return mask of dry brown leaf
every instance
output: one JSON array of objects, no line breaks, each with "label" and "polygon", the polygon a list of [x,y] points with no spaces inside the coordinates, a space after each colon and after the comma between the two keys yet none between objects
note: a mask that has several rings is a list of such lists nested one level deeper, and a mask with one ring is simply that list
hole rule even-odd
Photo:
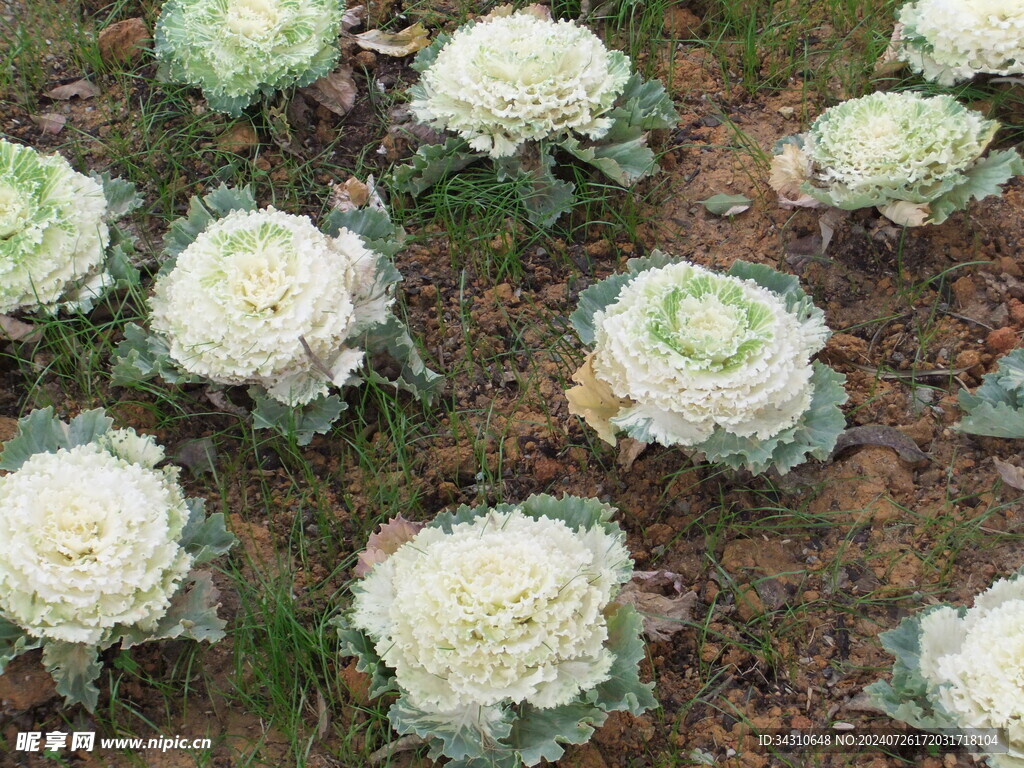
[{"label": "dry brown leaf", "polygon": [[13,341],[36,342],[41,338],[42,332],[41,328],[35,326],[5,315],[0,315],[0,338]]},{"label": "dry brown leaf", "polygon": [[357,88],[352,76],[352,68],[346,65],[341,65],[337,69],[300,90],[305,95],[339,116],[343,116],[349,112],[354,105],[357,92]]},{"label": "dry brown leaf", "polygon": [[849,428],[840,434],[830,455],[830,459],[834,459],[843,451],[853,446],[869,445],[886,447],[895,451],[901,459],[911,464],[927,461],[928,457],[908,435],[896,428],[886,425],[866,425]]},{"label": "dry brown leaf", "polygon": [[598,434],[600,438],[611,445],[616,445],[615,428],[610,421],[621,409],[631,404],[629,400],[617,397],[606,383],[596,378],[592,365],[593,352],[586,357],[582,366],[570,378],[578,385],[569,389],[565,393],[570,414],[582,417]]},{"label": "dry brown leaf", "polygon": [[217,147],[224,151],[239,154],[246,152],[259,144],[258,137],[254,128],[247,122],[241,122],[231,126],[216,138],[215,142]]},{"label": "dry brown leaf", "polygon": [[356,27],[360,26],[365,20],[367,16],[367,9],[365,5],[357,5],[345,11],[342,18],[342,30],[347,32]]},{"label": "dry brown leaf", "polygon": [[354,570],[356,577],[362,577],[369,573],[374,565],[385,560],[403,545],[415,537],[426,524],[407,520],[400,514],[381,526],[380,532],[371,534],[368,539],[366,549],[359,553],[357,563]]},{"label": "dry brown leaf", "polygon": [[354,210],[365,206],[370,199],[371,191],[368,185],[351,176],[346,182],[332,186],[331,207],[343,212]]},{"label": "dry brown leaf", "polygon": [[628,472],[638,457],[645,451],[649,444],[645,442],[638,441],[629,437],[624,437],[619,442],[619,451],[617,459],[617,463],[624,472]]},{"label": "dry brown leaf", "polygon": [[390,33],[377,29],[368,31],[354,36],[355,40],[360,47],[393,57],[401,57],[406,56],[430,45],[429,32],[420,22],[395,33]]},{"label": "dry brown leaf", "polygon": [[98,87],[86,79],[80,79],[76,81],[56,87],[44,93],[44,95],[52,99],[59,100],[68,100],[75,97],[82,99],[88,99],[99,95],[101,91]]},{"label": "dry brown leaf", "polygon": [[29,118],[37,125],[43,133],[56,134],[60,133],[67,121],[66,116],[56,113],[51,112],[40,115],[34,115]]},{"label": "dry brown leaf", "polygon": [[[698,597],[695,591],[682,592],[682,580],[679,575],[668,571],[643,571],[636,572],[617,597],[616,602],[625,605],[634,605],[643,616],[644,631],[653,641],[667,640],[686,627],[685,622],[690,621]],[[677,596],[672,597],[661,594],[665,587],[675,592]]]},{"label": "dry brown leaf", "polygon": [[898,54],[902,46],[902,40],[904,25],[900,22],[896,22],[889,44],[875,63],[873,73],[875,77],[885,77],[897,74],[908,64],[899,58]]},{"label": "dry brown leaf", "polygon": [[1006,484],[1018,490],[1024,490],[1024,468],[1013,465],[994,456],[993,461],[999,475]]},{"label": "dry brown leaf", "polygon": [[127,63],[139,56],[143,48],[141,44],[151,38],[149,30],[142,18],[130,18],[111,25],[100,32],[98,38],[98,45],[101,58],[104,63],[108,65]]}]

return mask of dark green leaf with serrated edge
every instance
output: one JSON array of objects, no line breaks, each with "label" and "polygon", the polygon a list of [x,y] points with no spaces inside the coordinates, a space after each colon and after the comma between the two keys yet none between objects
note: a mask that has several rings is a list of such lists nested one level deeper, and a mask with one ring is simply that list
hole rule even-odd
[{"label": "dark green leaf with serrated edge", "polygon": [[396,189],[417,196],[440,180],[485,157],[486,155],[470,150],[467,141],[454,137],[446,140],[444,144],[433,144],[420,147],[409,164],[399,166],[392,172],[392,186]]},{"label": "dark green leaf with serrated edge", "polygon": [[428,368],[423,361],[404,323],[396,315],[390,314],[386,321],[371,328],[364,337],[363,344],[369,356],[383,352],[399,363],[401,367],[398,379],[391,381],[381,376],[371,369],[368,373],[369,378],[379,383],[387,383],[409,392],[425,402],[431,402],[439,387],[445,381],[442,376]]},{"label": "dark green leaf with serrated edge", "polygon": [[515,714],[503,705],[490,706],[472,705],[449,712],[427,712],[417,709],[409,703],[406,696],[401,696],[389,709],[388,716],[393,728],[400,734],[415,734],[432,742],[431,757],[443,755],[455,761],[468,759],[493,758],[496,766],[515,766],[515,757],[501,742],[509,736]]},{"label": "dark green leaf with serrated edge", "polygon": [[236,537],[226,529],[224,513],[216,512],[208,517],[205,514],[205,500],[198,498],[187,498],[186,502],[190,515],[179,540],[179,546],[193,556],[193,565],[201,565],[226,553],[237,543]]},{"label": "dark green leaf with serrated edge", "polygon": [[[222,183],[219,187],[204,196],[193,196],[190,200],[188,214],[173,221],[164,239],[164,256],[171,265],[178,255],[190,245],[196,238],[211,222],[224,216],[232,210],[256,211],[256,202],[250,187],[232,188]],[[166,262],[160,272],[165,272],[168,268]]]},{"label": "dark green leaf with serrated edge", "polygon": [[389,257],[394,256],[403,246],[405,234],[403,229],[394,225],[386,211],[379,209],[366,207],[347,211],[333,209],[326,215],[321,223],[322,231],[335,238],[342,227],[359,235],[369,249]]},{"label": "dark green leaf with serrated edge", "polygon": [[634,73],[628,81],[622,93],[617,100],[617,106],[608,114],[613,120],[646,130],[674,128],[680,119],[669,95],[660,80],[645,81],[639,74]]},{"label": "dark green leaf with serrated edge", "polygon": [[18,626],[0,616],[0,674],[2,674],[7,664],[14,658],[27,651],[40,647],[42,640],[30,637]]},{"label": "dark green leaf with serrated edge", "polygon": [[613,274],[604,280],[585,289],[579,296],[577,309],[571,314],[569,319],[583,343],[589,345],[594,343],[596,332],[593,319],[596,312],[602,311],[617,300],[622,288],[636,276],[647,270],[662,267],[675,261],[669,254],[655,249],[648,257],[630,259],[627,264],[628,272]]},{"label": "dark green leaf with serrated edge", "polygon": [[1024,438],[1024,349],[1017,349],[1000,358],[996,372],[984,375],[981,386],[972,393],[961,391],[958,396],[959,407],[966,413],[964,419],[955,426],[956,430],[967,433],[1006,438]]},{"label": "dark green leaf with serrated edge", "polygon": [[642,135],[625,140],[612,142],[601,141],[582,143],[575,138],[569,137],[560,142],[560,146],[582,161],[592,165],[618,184],[627,187],[658,170],[655,155],[646,145],[646,137]]},{"label": "dark green leaf with serrated edge", "polygon": [[199,570],[190,572],[173,597],[167,612],[161,619],[149,639],[170,639],[180,637],[192,639],[198,641],[215,642],[224,637],[226,621],[217,616],[219,594],[214,586],[211,572]]},{"label": "dark green leaf with serrated edge", "polygon": [[123,179],[111,177],[110,173],[97,174],[92,172],[91,177],[101,185],[107,204],[106,218],[110,221],[118,219],[138,208],[144,200],[138,193],[134,184]]},{"label": "dark green leaf with serrated edge", "polygon": [[443,47],[451,39],[451,35],[447,33],[440,33],[435,38],[430,45],[418,51],[410,66],[416,71],[422,73],[432,65]]},{"label": "dark green leaf with serrated edge", "polygon": [[953,212],[964,209],[972,199],[982,199],[989,196],[999,196],[1002,192],[1002,186],[1014,176],[1024,174],[1024,163],[1016,149],[989,152],[987,156],[979,160],[970,168],[963,172],[965,180],[938,198],[932,200],[929,204],[931,215],[928,221],[933,224],[940,224]]},{"label": "dark green leaf with serrated edge", "polygon": [[299,446],[309,444],[315,434],[324,434],[328,431],[348,405],[337,395],[321,396],[301,406],[289,406],[272,399],[257,387],[251,387],[248,391],[254,402],[253,414],[253,426],[258,429],[273,429],[286,437],[293,436]]},{"label": "dark green leaf with serrated edge", "polygon": [[63,696],[69,705],[81,704],[90,712],[94,712],[98,699],[99,692],[94,682],[101,672],[101,665],[98,659],[98,647],[83,644],[49,640],[43,646],[42,663],[55,682],[57,692]]},{"label": "dark green leaf with serrated edge", "polygon": [[328,622],[337,628],[340,644],[340,653],[344,656],[353,656],[357,659],[356,670],[370,676],[369,696],[373,698],[389,692],[398,690],[396,685],[394,671],[385,665],[376,652],[374,643],[367,635],[351,626],[346,615],[341,614]]},{"label": "dark green leaf with serrated edge", "polygon": [[538,709],[528,704],[522,706],[518,717],[513,724],[512,731],[508,741],[526,766],[534,766],[542,760],[557,761],[564,753],[563,744],[585,744],[591,737],[595,729],[604,723],[608,715],[597,706],[586,702],[574,702],[569,704],[546,709]]},{"label": "dark green leaf with serrated edge", "polygon": [[617,509],[594,498],[587,498],[568,495],[559,498],[546,494],[532,494],[518,506],[524,514],[535,519],[546,518],[563,521],[570,529],[577,530],[581,528],[588,529],[600,524],[609,533],[619,532],[619,526],[610,521]]},{"label": "dark green leaf with serrated edge", "polygon": [[879,637],[883,647],[895,657],[891,683],[878,681],[865,689],[873,701],[889,715],[918,728],[928,729],[957,727],[955,722],[929,698],[929,685],[920,672],[920,640],[922,619],[929,614],[945,606],[932,606],[904,619],[895,629],[882,633]]},{"label": "dark green leaf with serrated edge", "polygon": [[554,160],[547,148],[539,146],[539,164],[533,168],[527,169],[520,165],[496,162],[499,182],[509,178],[524,182],[516,187],[530,222],[540,227],[547,227],[553,225],[555,221],[570,210],[575,202],[575,186],[571,183],[557,179],[552,172]]},{"label": "dark green leaf with serrated edge", "polygon": [[605,645],[614,656],[609,678],[588,693],[588,699],[605,711],[627,710],[636,716],[658,705],[652,693],[654,683],[641,683],[639,676],[639,664],[646,654],[641,636],[643,625],[641,616],[632,606],[620,605],[613,615],[607,617],[608,639]]},{"label": "dark green leaf with serrated edge", "polygon": [[795,425],[770,438],[741,437],[719,428],[706,440],[689,449],[695,453],[704,453],[708,461],[714,463],[721,462],[734,469],[745,468],[753,474],[761,474],[773,466],[781,475],[807,460],[808,455],[821,460],[827,459],[845,426],[845,418],[838,406],[849,398],[844,386],[846,377],[819,362],[814,362],[811,382],[814,387],[810,406]]},{"label": "dark green leaf with serrated edge", "polygon": [[84,412],[66,424],[56,417],[52,407],[48,406],[18,420],[18,434],[5,444],[3,452],[0,456],[0,469],[16,471],[34,454],[43,452],[54,453],[61,448],[66,449],[89,443],[109,429],[113,422],[101,408]]},{"label": "dark green leaf with serrated edge", "polygon": [[196,377],[181,370],[171,358],[167,344],[160,336],[148,332],[137,324],[129,323],[124,330],[124,338],[118,345],[114,354],[115,362],[111,370],[111,383],[116,386],[125,386],[132,387],[154,378],[159,378],[170,384],[183,383],[193,381]]}]

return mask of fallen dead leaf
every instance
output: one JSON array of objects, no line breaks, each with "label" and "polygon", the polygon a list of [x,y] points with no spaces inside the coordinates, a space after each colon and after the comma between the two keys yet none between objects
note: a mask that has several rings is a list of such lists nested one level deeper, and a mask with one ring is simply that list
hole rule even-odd
[{"label": "fallen dead leaf", "polygon": [[68,100],[72,98],[77,97],[84,100],[97,96],[101,93],[101,89],[86,79],[80,79],[76,81],[56,87],[44,93],[44,95],[52,99],[59,100]]},{"label": "fallen dead leaf", "polygon": [[[691,619],[698,597],[695,591],[682,592],[682,581],[680,575],[667,571],[640,571],[634,573],[633,577],[624,587],[616,599],[618,603],[625,605],[634,605],[643,616],[644,632],[653,640],[667,640],[684,628]],[[674,598],[661,593],[666,587],[678,593]]]},{"label": "fallen dead leaf", "polygon": [[565,395],[568,401],[568,409],[570,414],[582,417],[597,433],[600,438],[611,445],[616,445],[615,428],[609,421],[621,410],[629,405],[630,401],[616,396],[609,386],[594,375],[592,364],[593,352],[586,357],[582,366],[572,375],[571,380],[578,385],[566,391]]},{"label": "fallen dead leaf", "polygon": [[299,89],[302,94],[312,99],[337,115],[343,116],[351,110],[355,102],[357,87],[353,79],[351,66],[341,65],[337,69],[306,87]]},{"label": "fallen dead leaf", "polygon": [[100,32],[98,38],[98,45],[101,58],[106,65],[123,64],[131,61],[139,56],[143,49],[142,43],[151,38],[149,30],[142,18],[130,18],[110,25]]},{"label": "fallen dead leaf", "polygon": [[43,133],[56,134],[60,132],[66,124],[67,118],[63,115],[51,112],[29,117],[40,129]]},{"label": "fallen dead leaf", "polygon": [[368,186],[354,177],[350,178],[342,184],[336,184],[332,186],[331,207],[343,212],[357,209],[363,206],[368,202],[370,195],[370,190]]},{"label": "fallen dead leaf", "polygon": [[999,475],[1006,484],[1018,490],[1024,490],[1024,468],[1011,464],[996,457],[993,457],[993,462]]},{"label": "fallen dead leaf", "polygon": [[395,33],[390,33],[377,29],[368,31],[354,36],[355,40],[360,47],[393,57],[401,57],[406,56],[430,45],[429,32],[420,22]]},{"label": "fallen dead leaf", "polygon": [[0,315],[0,337],[13,341],[36,342],[41,338],[42,330],[35,326],[5,315]]},{"label": "fallen dead leaf", "polygon": [[850,428],[841,433],[829,458],[833,459],[846,449],[854,446],[867,445],[876,445],[890,448],[897,452],[901,459],[913,464],[918,462],[927,461],[927,456],[908,435],[893,427],[885,425],[868,425]]},{"label": "fallen dead leaf", "polygon": [[384,561],[404,544],[414,538],[425,525],[424,523],[414,522],[407,520],[400,514],[381,526],[380,531],[372,534],[368,539],[366,549],[359,553],[354,572],[357,577],[365,576],[373,567],[377,563]]},{"label": "fallen dead leaf", "polygon": [[246,152],[259,144],[258,137],[255,130],[249,122],[240,122],[231,126],[216,138],[215,142],[217,147],[221,150],[238,154]]},{"label": "fallen dead leaf", "polygon": [[628,472],[636,460],[646,449],[649,444],[645,442],[638,441],[632,438],[626,437],[619,441],[619,450],[617,459],[617,463],[624,472]]},{"label": "fallen dead leaf", "polygon": [[367,9],[365,5],[357,5],[345,11],[342,18],[342,30],[347,32],[356,27],[360,26],[365,20],[367,16]]}]

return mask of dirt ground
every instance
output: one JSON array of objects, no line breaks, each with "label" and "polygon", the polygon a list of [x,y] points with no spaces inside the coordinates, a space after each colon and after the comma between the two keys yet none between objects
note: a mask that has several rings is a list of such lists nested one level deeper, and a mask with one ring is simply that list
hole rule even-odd
[{"label": "dirt ground", "polygon": [[[438,428],[419,437],[417,471],[409,478],[397,465],[381,467],[377,478],[409,501],[408,516],[426,520],[448,504],[493,501],[497,481],[509,501],[537,492],[598,497],[617,505],[638,570],[667,571],[666,596],[692,593],[691,622],[667,640],[651,641],[643,678],[655,680],[661,710],[638,717],[614,714],[589,745],[569,750],[562,767],[611,768],[708,764],[742,768],[776,765],[855,765],[889,768],[909,762],[930,768],[972,765],[967,755],[908,749],[898,756],[816,753],[773,754],[750,734],[765,730],[826,728],[840,720],[858,730],[898,727],[872,709],[861,692],[892,665],[876,637],[922,605],[941,600],[967,602],[994,579],[1019,569],[1023,509],[1014,490],[999,483],[992,457],[1019,463],[1019,443],[958,434],[956,392],[975,387],[1024,331],[1024,274],[1018,256],[1024,234],[1024,182],[1012,181],[1002,199],[975,203],[940,226],[902,231],[868,210],[841,219],[825,259],[813,256],[819,213],[778,208],[763,163],[737,148],[737,129],[764,152],[820,110],[796,81],[788,89],[751,93],[722,79],[721,69],[702,48],[680,45],[658,73],[672,83],[681,119],[677,129],[652,139],[664,151],[662,175],[647,184],[643,224],[635,239],[608,227],[579,228],[575,239],[549,238],[522,253],[523,277],[496,283],[452,255],[444,232],[422,230],[397,258],[409,323],[438,369],[452,371]],[[783,477],[751,478],[692,462],[679,451],[650,446],[628,470],[568,412],[562,388],[584,351],[565,321],[582,289],[656,248],[719,270],[739,257],[799,275],[835,332],[820,358],[847,376],[847,426],[879,425],[896,429],[920,450],[916,457],[883,444],[853,445],[826,463],[811,462]],[[188,492],[228,508],[231,526],[254,562],[289,561],[297,574],[295,597],[309,613],[329,609],[322,590],[308,599],[302,586],[333,578],[339,591],[350,574],[280,548],[301,508],[272,457],[245,456],[224,499],[208,477],[189,480]],[[209,765],[233,766],[239,745],[263,739],[266,764],[291,764],[285,739],[218,692],[235,671],[229,627],[239,603],[228,578],[219,576],[230,638],[200,654],[204,673],[186,713],[162,711],[164,699],[135,681],[117,692],[165,732],[232,734],[215,748]],[[360,550],[374,500],[362,468],[349,461],[341,440],[319,436],[303,453],[335,512],[331,533],[342,554]],[[0,676],[0,729],[11,745],[18,730],[90,729],[86,713],[64,712],[35,655],[27,654]],[[387,136],[387,128],[363,100],[343,119],[311,106],[300,140],[313,149],[342,129],[352,136],[335,150],[339,167]],[[92,100],[51,103],[73,129],[101,138],[115,121],[131,121],[138,94],[106,92]],[[122,425],[153,432],[167,444],[223,432],[232,446],[233,418],[208,415],[161,428],[144,407],[112,407]],[[0,429],[31,408],[23,372],[10,353],[0,359]],[[2,132],[46,151],[65,144],[68,135],[41,133],[27,109],[5,100],[0,117]],[[43,376],[43,385],[65,414],[118,402],[127,395],[102,383],[91,393],[76,392]],[[340,681],[355,708],[328,713],[332,723],[365,720],[365,681],[340,659]],[[169,677],[182,647],[170,644],[136,649],[132,655],[153,678]],[[714,217],[696,202],[717,193],[745,194],[755,201],[748,211],[730,218]],[[253,487],[281,484],[281,507],[271,520],[245,509]],[[309,766],[348,766],[328,731],[305,756]],[[401,62],[377,59],[372,72],[390,88],[402,88],[416,75]],[[124,754],[79,752],[65,765],[133,765]],[[57,53],[47,64],[52,87],[83,75]],[[84,145],[87,166],[117,170],[119,162],[97,142]],[[159,242],[162,221],[153,215],[134,222],[143,247]],[[146,766],[193,765],[186,752],[145,757]],[[261,159],[271,173],[282,152],[262,137]],[[0,765],[43,765],[39,756],[0,754]],[[391,765],[430,765],[426,759],[403,753]],[[182,205],[197,185],[182,178],[177,203]],[[392,142],[373,162],[408,151]],[[699,25],[699,18],[675,15],[672,24]],[[317,708],[310,706],[310,731],[316,731]],[[195,178],[208,178],[212,168],[197,167]],[[110,693],[104,676],[100,706]]]}]

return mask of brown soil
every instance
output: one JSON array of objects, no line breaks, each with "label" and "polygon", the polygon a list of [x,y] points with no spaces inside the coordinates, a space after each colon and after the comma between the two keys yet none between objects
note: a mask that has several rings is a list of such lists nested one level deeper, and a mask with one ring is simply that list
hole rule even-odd
[{"label": "brown soil", "polygon": [[[362,547],[381,486],[395,490],[409,518],[427,519],[449,504],[521,499],[534,492],[596,496],[617,505],[638,569],[673,571],[684,591],[695,591],[694,621],[669,640],[651,642],[643,676],[656,681],[661,710],[638,717],[615,714],[587,746],[571,749],[560,765],[584,768],[692,765],[703,755],[722,766],[855,765],[889,768],[903,763],[880,755],[773,755],[758,746],[752,730],[825,728],[838,719],[859,729],[896,726],[872,710],[860,692],[892,664],[876,637],[925,602],[968,601],[995,578],[1020,568],[1019,540],[1024,513],[1013,490],[999,485],[991,457],[1017,461],[1014,441],[969,437],[955,431],[957,390],[974,387],[1024,331],[1024,277],[1018,257],[1024,235],[1024,185],[1015,180],[1002,199],[976,203],[941,226],[899,231],[871,212],[857,212],[840,222],[826,260],[806,258],[808,240],[818,232],[817,212],[781,210],[767,185],[765,168],[738,148],[737,129],[763,152],[818,112],[800,86],[752,94],[724,81],[718,63],[703,49],[681,45],[659,74],[675,83],[680,127],[662,138],[664,170],[635,241],[608,227],[590,227],[577,239],[549,239],[522,252],[523,278],[496,284],[450,248],[443,232],[427,227],[397,258],[409,321],[438,368],[451,372],[435,431],[419,436],[412,476],[395,463],[386,432],[343,419],[340,433],[364,430],[385,461],[369,480],[336,436],[318,438],[302,453],[333,516],[326,531],[308,519],[287,471],[273,452],[255,457],[232,416],[205,416],[158,423],[142,397],[99,384],[88,394],[51,372],[28,392],[24,367],[51,362],[0,359],[0,411],[11,417],[52,400],[65,415],[105,404],[122,423],[155,434],[166,444],[215,434],[235,472],[223,499],[210,478],[190,479],[189,492],[225,508],[242,545],[234,557],[251,577],[291,569],[303,616],[330,609],[325,583],[340,591],[350,573],[334,571],[337,562]],[[569,413],[561,391],[585,352],[565,322],[581,290],[655,247],[718,270],[741,258],[799,274],[836,332],[821,358],[847,376],[849,426],[879,424],[903,431],[928,457],[912,465],[888,447],[854,446],[829,463],[812,462],[781,478],[747,478],[693,463],[677,450],[649,447],[628,470]],[[202,678],[192,684],[187,710],[163,711],[164,699],[151,688],[125,676],[117,695],[169,735],[230,734],[214,751],[211,765],[234,766],[239,746],[263,740],[266,764],[290,764],[287,742],[224,693],[238,681],[230,638],[201,652]],[[98,138],[132,123],[139,97],[158,87],[140,77],[135,94],[109,91],[87,102],[0,103],[0,129],[47,152],[67,146],[70,128]],[[309,157],[328,151],[334,167],[317,177],[324,189],[368,147],[385,143],[385,155],[368,152],[364,162],[381,164],[409,149],[388,135],[365,92],[375,86],[359,74],[360,100],[347,118],[304,103],[297,145]],[[0,732],[11,746],[18,730],[92,730],[87,714],[63,711],[36,657],[29,653],[0,675]],[[133,649],[132,656],[154,680],[176,680],[180,644]],[[282,150],[260,131],[258,198],[267,204]],[[743,193],[755,200],[752,209],[731,218],[713,217],[697,202],[716,193]],[[403,63],[377,56],[367,73],[388,89],[403,89],[415,76]],[[350,766],[329,726],[307,754],[311,766]],[[217,154],[208,151],[177,188],[178,208],[216,169]],[[286,548],[297,517],[320,536],[321,558]],[[339,659],[337,684],[353,704],[365,705],[365,679]],[[323,716],[346,731],[369,717],[358,708],[322,713],[310,702],[309,733]],[[928,768],[971,764],[968,757],[909,750],[904,757]],[[82,76],[58,50],[48,60],[49,88]],[[82,143],[89,167],[118,170],[119,158],[104,155],[102,140]],[[42,108],[67,117],[63,134],[43,134],[30,118]],[[144,248],[156,245],[169,210],[136,224]],[[80,752],[71,765],[132,765],[131,756]],[[226,619],[235,619],[240,603],[227,577],[218,576]],[[144,758],[153,766],[192,765],[187,752]],[[677,34],[700,23],[697,16],[676,13],[668,20]],[[43,765],[41,758],[11,751],[0,765]],[[248,503],[268,494],[275,507],[270,517]],[[186,404],[197,415],[210,411],[197,392]],[[424,758],[404,754],[391,764],[429,765]],[[365,424],[379,424],[373,403],[363,408]],[[210,119],[211,147],[226,123]],[[111,694],[104,673],[100,707]],[[306,212],[317,214],[324,190]],[[228,148],[251,152],[246,140]]]}]

